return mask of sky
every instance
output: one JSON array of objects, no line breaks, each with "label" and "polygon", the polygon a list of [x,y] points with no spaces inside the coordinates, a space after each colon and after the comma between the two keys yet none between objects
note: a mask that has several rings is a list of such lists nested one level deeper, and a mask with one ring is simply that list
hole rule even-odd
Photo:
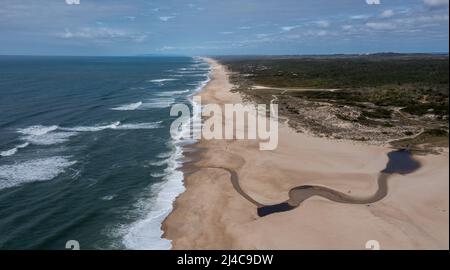
[{"label": "sky", "polygon": [[0,0],[0,55],[114,55],[168,54],[181,55],[280,54],[323,54],[391,52],[448,52],[449,36],[449,0],[223,0]]}]

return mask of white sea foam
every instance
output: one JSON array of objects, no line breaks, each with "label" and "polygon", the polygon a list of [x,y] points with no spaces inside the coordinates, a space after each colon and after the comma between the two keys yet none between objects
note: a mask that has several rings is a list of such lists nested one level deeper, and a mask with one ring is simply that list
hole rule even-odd
[{"label": "white sea foam", "polygon": [[114,108],[111,109],[113,110],[119,110],[123,111],[130,110],[145,110],[157,108],[165,108],[171,106],[175,101],[174,99],[169,97],[179,94],[186,93],[185,91],[169,91],[165,92],[161,92],[156,94],[156,95],[164,98],[157,98],[149,100],[148,101],[129,104]]},{"label": "white sea foam", "polygon": [[160,85],[164,85],[165,82],[174,81],[178,80],[179,79],[170,78],[167,78],[163,79],[157,79],[149,80],[148,82],[154,83]]},{"label": "white sea foam", "polygon": [[173,151],[169,151],[171,152],[164,152],[157,155],[158,158],[166,158],[170,157],[173,153]]},{"label": "white sea foam", "polygon": [[[206,66],[199,64],[192,64],[194,65],[190,65],[192,66],[188,68],[181,68],[177,70],[179,71],[188,71],[192,72],[209,71],[210,69],[210,68]],[[205,68],[200,68],[203,66]]]},{"label": "white sea foam", "polygon": [[29,144],[30,143],[26,142],[25,143],[18,145],[11,149],[0,152],[0,156],[7,157],[7,156],[11,156],[18,152],[18,150],[24,148],[28,146]]},{"label": "white sea foam", "polygon": [[[162,172],[153,174],[153,177],[163,177],[163,183],[151,187],[153,192],[157,193],[156,198],[141,200],[136,207],[145,213],[143,217],[126,228],[126,232],[123,237],[123,244],[129,249],[142,249],[146,250],[155,249],[171,249],[171,241],[163,238],[162,237],[163,232],[161,228],[161,224],[170,213],[173,207],[173,203],[177,196],[185,190],[183,182],[183,173],[178,169],[182,166],[183,151],[182,146],[187,141],[182,139],[185,136],[177,136],[177,138],[173,138],[170,144],[172,149],[170,152],[162,153],[156,156],[162,160],[152,162],[151,165],[159,166],[168,165]],[[195,112],[193,117],[200,117],[197,110],[200,105],[192,103]],[[184,125],[180,131],[180,135],[190,131],[189,127]],[[198,85],[197,91],[201,89],[209,80],[209,75],[207,80]]]},{"label": "white sea foam", "polygon": [[157,98],[155,99],[154,99],[147,101],[141,105],[140,109],[147,110],[145,109],[162,108],[166,108],[171,106],[175,101],[175,99],[173,98]]},{"label": "white sea foam", "polygon": [[28,144],[41,145],[50,145],[63,143],[67,141],[72,137],[84,132],[96,132],[109,129],[112,130],[129,130],[150,129],[159,128],[161,122],[135,123],[129,123],[123,124],[119,121],[110,124],[90,126],[64,127],[52,126],[47,127],[43,126],[34,126],[22,129],[18,129],[18,132],[24,134],[20,139],[27,142],[14,148],[0,153],[3,156],[9,156],[14,154],[21,148],[28,146]]},{"label": "white sea foam", "polygon": [[55,125],[49,126],[36,125],[25,128],[19,129],[18,128],[17,132],[25,135],[20,138],[28,143],[39,145],[49,145],[62,143],[68,140],[68,139],[73,136],[77,134],[73,132],[55,132],[60,128]]},{"label": "white sea foam", "polygon": [[155,178],[161,178],[167,175],[165,174],[167,173],[152,173],[151,176]]},{"label": "white sea foam", "polygon": [[140,123],[130,124],[124,124],[117,127],[116,129],[123,130],[131,130],[148,129],[152,129],[159,128],[161,123],[161,121],[157,121],[159,122]]},{"label": "white sea foam", "polygon": [[149,163],[150,165],[155,166],[162,166],[166,164],[167,164],[166,160],[160,160],[158,161],[153,161]]},{"label": "white sea foam", "polygon": [[175,73],[179,74],[183,74],[185,76],[205,76],[205,74],[203,73],[198,73],[198,71],[178,71]]},{"label": "white sea foam", "polygon": [[69,128],[61,128],[61,130],[79,132],[92,132],[101,131],[107,129],[114,129],[118,128],[121,123],[122,122],[118,121],[113,123],[105,125],[87,126],[81,126]]},{"label": "white sea foam", "polygon": [[5,157],[15,155],[13,154],[17,153],[18,149],[16,147],[14,148],[0,152],[0,156]]},{"label": "white sea foam", "polygon": [[[160,158],[162,160],[156,160],[149,163],[150,165],[155,166],[161,166],[169,164],[171,160],[170,157],[175,154],[171,151],[169,152],[162,153],[156,156],[158,157],[156,158]],[[181,151],[181,148],[180,149]]]},{"label": "white sea foam", "polygon": [[197,70],[207,71],[211,70],[211,69],[208,64],[202,63],[197,63],[190,66],[197,68],[195,69]]},{"label": "white sea foam", "polygon": [[20,149],[27,147],[29,144],[30,143],[26,142],[17,146],[16,147]]},{"label": "white sea foam", "polygon": [[82,126],[70,128],[62,128],[60,129],[68,131],[85,132],[95,132],[109,129],[114,130],[129,130],[150,129],[159,128],[160,126],[161,121],[155,122],[139,123],[135,123],[123,124],[119,121],[113,123],[105,125],[89,126]]},{"label": "white sea foam", "polygon": [[171,96],[180,95],[186,93],[187,93],[191,90],[187,89],[185,90],[175,91],[171,91],[161,92],[156,95],[160,96],[164,96],[162,97]]},{"label": "white sea foam", "polygon": [[128,104],[127,104],[112,108],[112,110],[125,111],[135,110],[139,108],[142,104],[142,103],[140,100],[139,102]]},{"label": "white sea foam", "polygon": [[21,137],[21,139],[35,145],[50,145],[63,143],[70,139],[70,137],[74,136],[78,133],[74,132],[52,132],[54,131],[40,135],[29,135]]},{"label": "white sea foam", "polygon": [[101,200],[108,201],[112,200],[117,196],[113,194],[114,195],[108,195],[100,198]]},{"label": "white sea foam", "polygon": [[180,146],[174,146],[171,156],[166,160],[167,166],[162,173],[153,174],[153,177],[162,177],[164,182],[158,185],[154,185],[152,189],[157,195],[155,199],[142,201],[137,204],[145,204],[145,207],[140,207],[149,212],[141,219],[131,224],[123,238],[123,243],[128,249],[149,250],[153,250],[170,249],[171,245],[170,241],[162,238],[163,231],[161,229],[161,224],[173,208],[173,202],[180,193],[184,192],[183,177],[183,173],[178,170],[181,165],[182,151]]},{"label": "white sea foam", "polygon": [[35,125],[26,128],[20,129],[18,129],[18,132],[23,134],[26,135],[31,135],[38,136],[46,134],[59,128],[55,125],[49,126]]},{"label": "white sea foam", "polygon": [[76,161],[69,161],[67,157],[57,156],[55,157],[51,157],[32,160],[14,164],[0,166],[0,189],[8,188],[30,182],[51,180],[63,172],[68,167],[76,163]]},{"label": "white sea foam", "polygon": [[169,76],[174,77],[203,77],[207,76],[206,74],[202,73],[183,72],[179,72],[179,74],[173,74]]}]

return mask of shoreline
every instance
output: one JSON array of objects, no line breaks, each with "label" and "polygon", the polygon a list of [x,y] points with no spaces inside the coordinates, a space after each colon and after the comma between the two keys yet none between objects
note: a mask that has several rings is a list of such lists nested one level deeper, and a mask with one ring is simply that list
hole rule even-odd
[{"label": "shoreline", "polygon": [[[364,249],[366,241],[374,239],[380,242],[382,249],[448,249],[448,165],[448,151],[438,156],[422,156],[416,158],[425,166],[409,176],[393,175],[389,185],[389,194],[379,202],[367,205],[351,205],[341,204],[318,197],[310,198],[297,208],[286,212],[276,213],[260,219],[257,214],[257,206],[246,200],[235,189],[230,180],[230,173],[217,167],[232,168],[239,177],[242,190],[252,198],[264,204],[274,204],[288,200],[288,191],[295,186],[312,184],[331,188],[347,194],[366,196],[374,193],[376,186],[376,175],[386,164],[386,154],[392,150],[386,147],[355,144],[347,141],[335,141],[317,138],[297,133],[285,125],[279,124],[279,148],[273,151],[259,151],[256,141],[217,140],[213,141],[200,140],[185,151],[188,161],[183,165],[185,192],[176,198],[172,211],[162,224],[163,237],[172,241],[172,249]],[[242,103],[240,94],[230,92],[231,87],[225,67],[211,59],[205,59],[211,64],[211,79],[199,94],[202,98],[202,103]]]}]

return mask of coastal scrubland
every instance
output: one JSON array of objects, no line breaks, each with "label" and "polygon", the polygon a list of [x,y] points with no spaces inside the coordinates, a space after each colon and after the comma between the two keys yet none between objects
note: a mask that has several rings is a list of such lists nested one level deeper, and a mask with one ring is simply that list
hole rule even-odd
[{"label": "coastal scrubland", "polygon": [[279,105],[280,114],[294,128],[299,132],[311,133],[315,136],[362,141],[375,144],[384,144],[389,143],[395,147],[406,148],[420,152],[438,151],[439,147],[448,146],[448,136],[449,66],[448,55],[418,54],[386,54],[356,55],[310,56],[239,56],[219,57],[220,62],[226,65],[230,72],[234,90],[240,92],[248,102],[269,103],[275,100]]}]

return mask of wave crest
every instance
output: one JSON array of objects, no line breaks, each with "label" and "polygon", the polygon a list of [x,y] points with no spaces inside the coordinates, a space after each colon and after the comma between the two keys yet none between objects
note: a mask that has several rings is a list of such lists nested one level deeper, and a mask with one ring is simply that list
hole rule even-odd
[{"label": "wave crest", "polygon": [[0,156],[7,157],[7,156],[11,156],[18,152],[18,150],[24,148],[28,146],[30,144],[27,142],[19,145],[18,145],[11,149],[0,152]]},{"label": "wave crest", "polygon": [[46,158],[37,159],[9,165],[4,165],[0,166],[0,182],[0,189],[8,188],[30,182],[51,180],[63,172],[68,167],[76,163],[76,161],[69,161],[67,157],[58,156]]},{"label": "wave crest", "polygon": [[127,104],[112,108],[111,109],[111,110],[124,111],[136,110],[137,109],[142,105],[142,103],[140,100],[139,102]]}]

